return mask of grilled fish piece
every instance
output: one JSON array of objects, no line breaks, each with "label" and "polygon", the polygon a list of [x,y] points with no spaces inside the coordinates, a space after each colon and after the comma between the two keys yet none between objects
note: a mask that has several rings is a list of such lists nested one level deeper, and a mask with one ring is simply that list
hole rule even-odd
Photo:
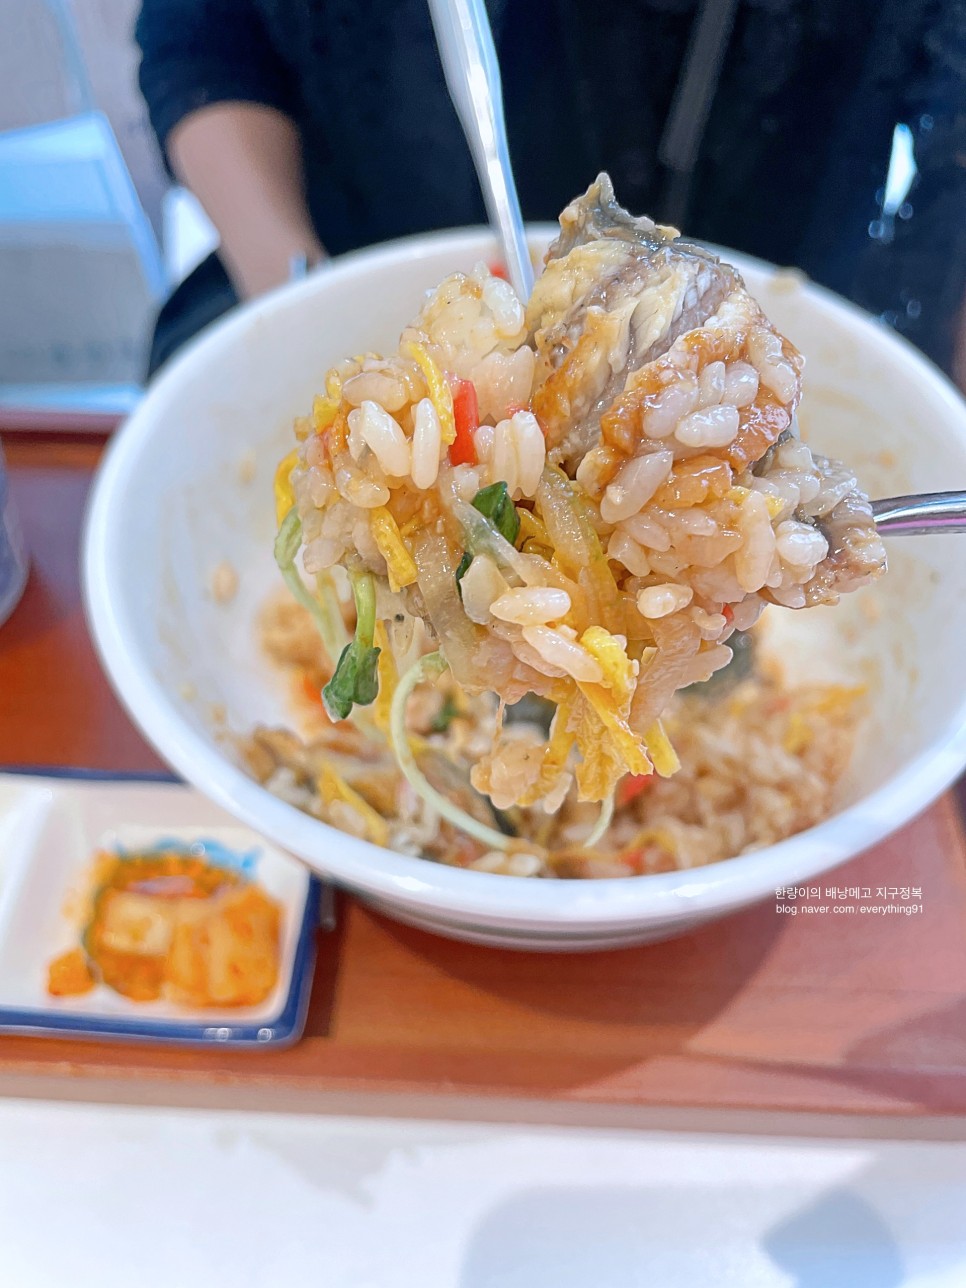
[{"label": "grilled fish piece", "polygon": [[597,441],[601,413],[618,398],[630,374],[667,352],[679,336],[703,324],[740,285],[739,275],[706,250],[680,240],[677,231],[645,217],[634,218],[616,202],[610,177],[601,173],[585,194],[569,204],[560,217],[561,233],[549,249],[545,269],[535,285],[527,311],[528,333],[537,353],[535,411],[546,429],[553,456],[567,466],[580,459]]}]

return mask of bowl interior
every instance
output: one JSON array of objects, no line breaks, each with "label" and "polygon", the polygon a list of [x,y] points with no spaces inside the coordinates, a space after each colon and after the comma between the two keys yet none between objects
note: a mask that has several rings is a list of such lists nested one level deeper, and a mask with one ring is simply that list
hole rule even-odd
[{"label": "bowl interior", "polygon": [[[202,789],[211,791],[211,770],[233,757],[224,730],[243,732],[259,721],[292,723],[285,692],[258,650],[254,619],[278,580],[271,553],[274,525],[271,480],[277,460],[291,447],[291,419],[307,411],[329,365],[346,354],[391,348],[425,292],[450,271],[493,256],[490,236],[472,231],[426,238],[345,258],[337,267],[277,293],[216,326],[155,384],[114,445],[92,507],[87,549],[88,607],[103,657],[123,698],[162,753]],[[964,678],[959,643],[966,633],[966,537],[890,540],[890,575],[837,608],[800,613],[770,609],[767,645],[781,654],[792,677],[859,680],[869,685],[869,709],[851,770],[840,791],[844,808],[889,784],[899,770],[955,741],[963,725]],[[966,409],[953,390],[913,351],[859,312],[790,276],[732,255],[768,314],[808,357],[802,428],[813,447],[850,461],[873,496],[966,485]],[[252,820],[252,801],[265,796],[263,826],[320,868],[345,874],[341,856],[374,852],[307,819],[280,837],[278,820],[295,812],[223,772],[215,796]],[[226,560],[239,572],[239,593],[229,604],[217,603],[209,591],[212,570]],[[308,845],[306,826],[320,839]]]}]

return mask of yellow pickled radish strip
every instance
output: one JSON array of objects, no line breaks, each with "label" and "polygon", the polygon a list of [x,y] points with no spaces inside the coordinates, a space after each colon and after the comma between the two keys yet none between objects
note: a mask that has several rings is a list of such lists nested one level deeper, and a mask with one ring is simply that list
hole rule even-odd
[{"label": "yellow pickled radish strip", "polygon": [[545,525],[540,517],[524,507],[516,507],[519,523],[519,528],[516,543],[518,549],[523,549],[528,540],[532,540],[545,547],[552,552],[552,544]]},{"label": "yellow pickled radish strip", "polygon": [[558,708],[552,724],[551,735],[547,745],[541,770],[541,777],[547,774],[552,782],[564,768],[575,741],[575,734],[569,727],[571,703],[563,703]]},{"label": "yellow pickled radish strip", "polygon": [[312,414],[312,424],[316,433],[322,433],[332,425],[340,409],[342,392],[342,380],[335,371],[330,371],[326,377],[325,384],[326,392],[324,396],[317,394],[313,401]]},{"label": "yellow pickled radish strip", "polygon": [[848,686],[839,684],[827,686],[819,697],[806,703],[806,708],[811,711],[822,714],[843,714],[860,698],[866,695],[868,691],[868,685],[864,683],[853,686]]},{"label": "yellow pickled radish strip", "polygon": [[539,777],[531,789],[520,799],[519,804],[525,806],[536,804],[538,800],[550,790],[564,768],[576,738],[575,734],[569,727],[573,703],[565,701],[559,704],[551,724],[549,739],[544,749]]},{"label": "yellow pickled radish strip", "polygon": [[813,730],[804,715],[800,711],[796,711],[791,714],[783,741],[783,749],[791,755],[796,755],[805,750],[813,739]]},{"label": "yellow pickled radish strip", "polygon": [[647,827],[637,833],[630,844],[630,848],[637,849],[647,845],[651,845],[663,850],[674,859],[678,854],[678,844],[673,834],[665,828],[657,827]]},{"label": "yellow pickled radish strip", "polygon": [[402,347],[403,353],[417,363],[426,383],[429,397],[435,409],[440,422],[442,443],[448,446],[455,441],[456,431],[452,392],[441,370],[421,343],[414,341],[407,341]]},{"label": "yellow pickled radish strip", "polygon": [[314,431],[318,434],[322,433],[332,425],[338,413],[340,406],[340,400],[335,401],[317,395],[313,400],[312,415],[312,423]]},{"label": "yellow pickled radish strip", "polygon": [[298,462],[300,448],[295,448],[281,460],[276,470],[274,481],[274,491],[277,525],[280,527],[287,514],[291,511],[295,503],[294,491],[291,482],[291,475]]},{"label": "yellow pickled radish strip", "polygon": [[617,585],[594,528],[586,502],[579,488],[559,467],[547,465],[543,473],[536,497],[554,550],[554,564],[587,592],[587,623],[616,620],[620,600]]},{"label": "yellow pickled radish strip", "polygon": [[577,744],[581,754],[575,768],[575,775],[578,799],[582,801],[603,801],[614,792],[624,773],[622,752],[606,728],[602,728],[598,715],[588,703],[584,703],[577,740]]},{"label": "yellow pickled radish strip", "polygon": [[578,682],[577,686],[610,736],[623,762],[622,771],[638,775],[648,775],[654,771],[641,737],[633,731],[616,707],[613,694],[602,685]]},{"label": "yellow pickled radish strip", "polygon": [[379,684],[378,693],[372,707],[373,718],[380,731],[388,737],[392,701],[398,682],[398,670],[392,653],[385,623],[381,620],[376,623],[374,634],[374,645],[380,649],[377,667]]},{"label": "yellow pickled radish strip", "polygon": [[590,626],[580,637],[580,644],[598,660],[604,673],[603,684],[612,691],[620,706],[624,703],[632,691],[634,679],[632,665],[624,648],[617,638],[600,626]]},{"label": "yellow pickled radish strip", "polygon": [[819,715],[833,716],[846,714],[857,700],[867,692],[867,686],[863,684],[855,686],[832,685],[818,697],[806,701],[790,714],[783,741],[783,747],[789,754],[796,755],[805,750],[815,738],[817,731],[809,717]]},{"label": "yellow pickled radish strip", "polygon": [[336,800],[340,800],[350,807],[363,821],[366,832],[366,839],[378,845],[387,846],[389,841],[389,828],[385,819],[330,766],[324,766],[317,780],[318,789],[324,803],[329,806]]},{"label": "yellow pickled radish strip", "polygon": [[418,569],[401,536],[398,525],[388,509],[381,506],[372,510],[370,516],[370,526],[374,541],[386,561],[390,588],[395,592],[417,580]]},{"label": "yellow pickled radish strip", "polygon": [[660,719],[644,734],[644,742],[655,769],[659,776],[667,778],[673,776],[680,768],[680,762]]}]

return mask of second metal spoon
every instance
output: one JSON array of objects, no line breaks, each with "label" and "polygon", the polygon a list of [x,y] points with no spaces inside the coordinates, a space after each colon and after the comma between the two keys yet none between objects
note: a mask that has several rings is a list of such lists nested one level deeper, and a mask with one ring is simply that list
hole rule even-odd
[{"label": "second metal spoon", "polygon": [[876,500],[871,503],[877,530],[882,535],[920,535],[932,533],[947,533],[966,532],[966,491],[917,494]]}]

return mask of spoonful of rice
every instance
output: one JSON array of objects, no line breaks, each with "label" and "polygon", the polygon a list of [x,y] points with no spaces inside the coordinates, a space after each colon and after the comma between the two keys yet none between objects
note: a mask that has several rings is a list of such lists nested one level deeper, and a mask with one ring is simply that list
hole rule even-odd
[{"label": "spoonful of rice", "polygon": [[[634,218],[617,204],[609,178],[603,175],[560,216],[560,231],[527,302],[483,265],[446,278],[426,299],[392,355],[349,358],[331,370],[309,416],[296,421],[296,446],[277,469],[278,559],[289,586],[318,622],[333,671],[321,695],[331,721],[350,720],[390,751],[414,792],[441,816],[493,849],[511,849],[514,840],[473,816],[426,781],[408,721],[419,694],[445,682],[466,700],[493,699],[496,721],[473,756],[472,783],[498,810],[556,811],[568,795],[602,805],[591,845],[606,826],[622,776],[673,775],[679,764],[660,719],[676,691],[708,678],[731,661],[730,636],[749,629],[769,604],[795,609],[833,602],[885,571],[885,552],[868,499],[848,466],[815,454],[800,437],[795,413],[802,391],[803,357],[766,317],[734,268],[646,217]],[[531,694],[549,704],[551,727],[503,721],[504,709]],[[354,633],[346,637],[334,579],[347,573],[356,608]]]}]

